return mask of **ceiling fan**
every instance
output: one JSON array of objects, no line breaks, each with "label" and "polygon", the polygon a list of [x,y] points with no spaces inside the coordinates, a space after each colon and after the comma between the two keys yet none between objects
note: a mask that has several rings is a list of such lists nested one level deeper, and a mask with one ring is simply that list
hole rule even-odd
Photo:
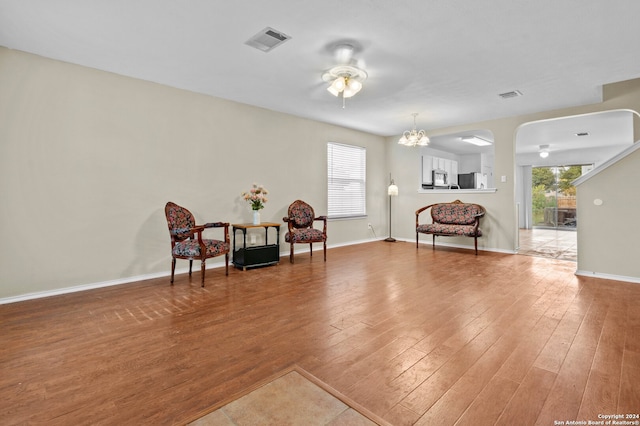
[{"label": "ceiling fan", "polygon": [[362,82],[369,76],[363,69],[359,68],[353,64],[353,56],[355,48],[352,44],[346,43],[335,45],[334,54],[339,64],[324,72],[322,76],[323,81],[331,83],[327,89],[331,94],[337,97],[342,93],[343,103],[343,109],[345,106],[345,99],[353,96],[359,92],[363,87]]}]

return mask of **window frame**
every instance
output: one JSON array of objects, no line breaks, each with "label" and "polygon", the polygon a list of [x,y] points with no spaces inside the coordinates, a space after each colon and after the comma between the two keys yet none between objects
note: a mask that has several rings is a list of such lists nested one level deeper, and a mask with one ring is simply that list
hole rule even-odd
[{"label": "window frame", "polygon": [[327,217],[332,220],[341,219],[350,219],[366,217],[366,148],[359,146],[335,142],[327,142]]}]

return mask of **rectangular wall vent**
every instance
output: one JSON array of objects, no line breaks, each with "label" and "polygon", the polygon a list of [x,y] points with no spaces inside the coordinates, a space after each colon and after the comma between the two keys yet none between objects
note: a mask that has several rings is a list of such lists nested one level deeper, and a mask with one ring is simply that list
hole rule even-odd
[{"label": "rectangular wall vent", "polygon": [[261,31],[256,34],[244,43],[248,45],[258,49],[264,52],[268,52],[283,43],[290,39],[291,37],[270,27],[267,27]]},{"label": "rectangular wall vent", "polygon": [[514,98],[515,97],[522,96],[522,94],[520,91],[516,90],[512,91],[499,94],[500,97],[504,99]]}]

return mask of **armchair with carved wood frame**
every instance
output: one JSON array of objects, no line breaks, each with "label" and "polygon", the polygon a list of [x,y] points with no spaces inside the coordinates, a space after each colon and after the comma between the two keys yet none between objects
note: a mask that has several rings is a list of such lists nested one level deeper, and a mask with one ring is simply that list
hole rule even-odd
[{"label": "armchair with carved wood frame", "polygon": [[[225,255],[225,274],[228,275],[228,268],[230,247],[229,230],[229,223],[219,222],[196,225],[193,214],[187,209],[169,201],[164,208],[171,239],[172,264],[171,269],[171,285],[174,281],[176,259],[189,259],[189,277],[192,273],[192,264],[194,259],[201,259],[201,284],[204,288],[206,259]],[[206,239],[202,236],[204,230],[210,228],[223,228],[224,240]]]},{"label": "armchair with carved wood frame", "polygon": [[[288,216],[283,217],[283,221],[288,224],[288,231],[285,235],[285,241],[290,243],[290,262],[294,264],[294,244],[298,243],[309,244],[310,248],[310,257],[313,253],[313,243],[319,242],[323,242],[324,261],[326,261],[327,220],[327,216],[320,216],[316,217],[313,208],[308,204],[301,200],[296,200],[288,207]],[[323,226],[322,230],[313,227],[314,221],[323,221]]]}]

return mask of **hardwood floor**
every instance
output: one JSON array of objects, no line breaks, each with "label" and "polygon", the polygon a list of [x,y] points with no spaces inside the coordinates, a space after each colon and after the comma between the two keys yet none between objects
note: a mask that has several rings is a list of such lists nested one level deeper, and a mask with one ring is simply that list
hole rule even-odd
[{"label": "hardwood floor", "polygon": [[575,262],[486,252],[437,247],[381,241],[329,250],[326,264],[320,254],[299,253],[293,266],[283,257],[280,265],[244,271],[232,269],[226,278],[223,268],[206,271],[206,287],[200,288],[200,274],[178,276],[173,287],[166,278],[0,306],[0,416],[2,425],[31,424],[64,425],[179,424],[286,368],[297,365],[392,424],[447,425],[553,425],[555,420],[599,420],[598,414],[631,414],[640,412],[640,285],[575,276]]}]

